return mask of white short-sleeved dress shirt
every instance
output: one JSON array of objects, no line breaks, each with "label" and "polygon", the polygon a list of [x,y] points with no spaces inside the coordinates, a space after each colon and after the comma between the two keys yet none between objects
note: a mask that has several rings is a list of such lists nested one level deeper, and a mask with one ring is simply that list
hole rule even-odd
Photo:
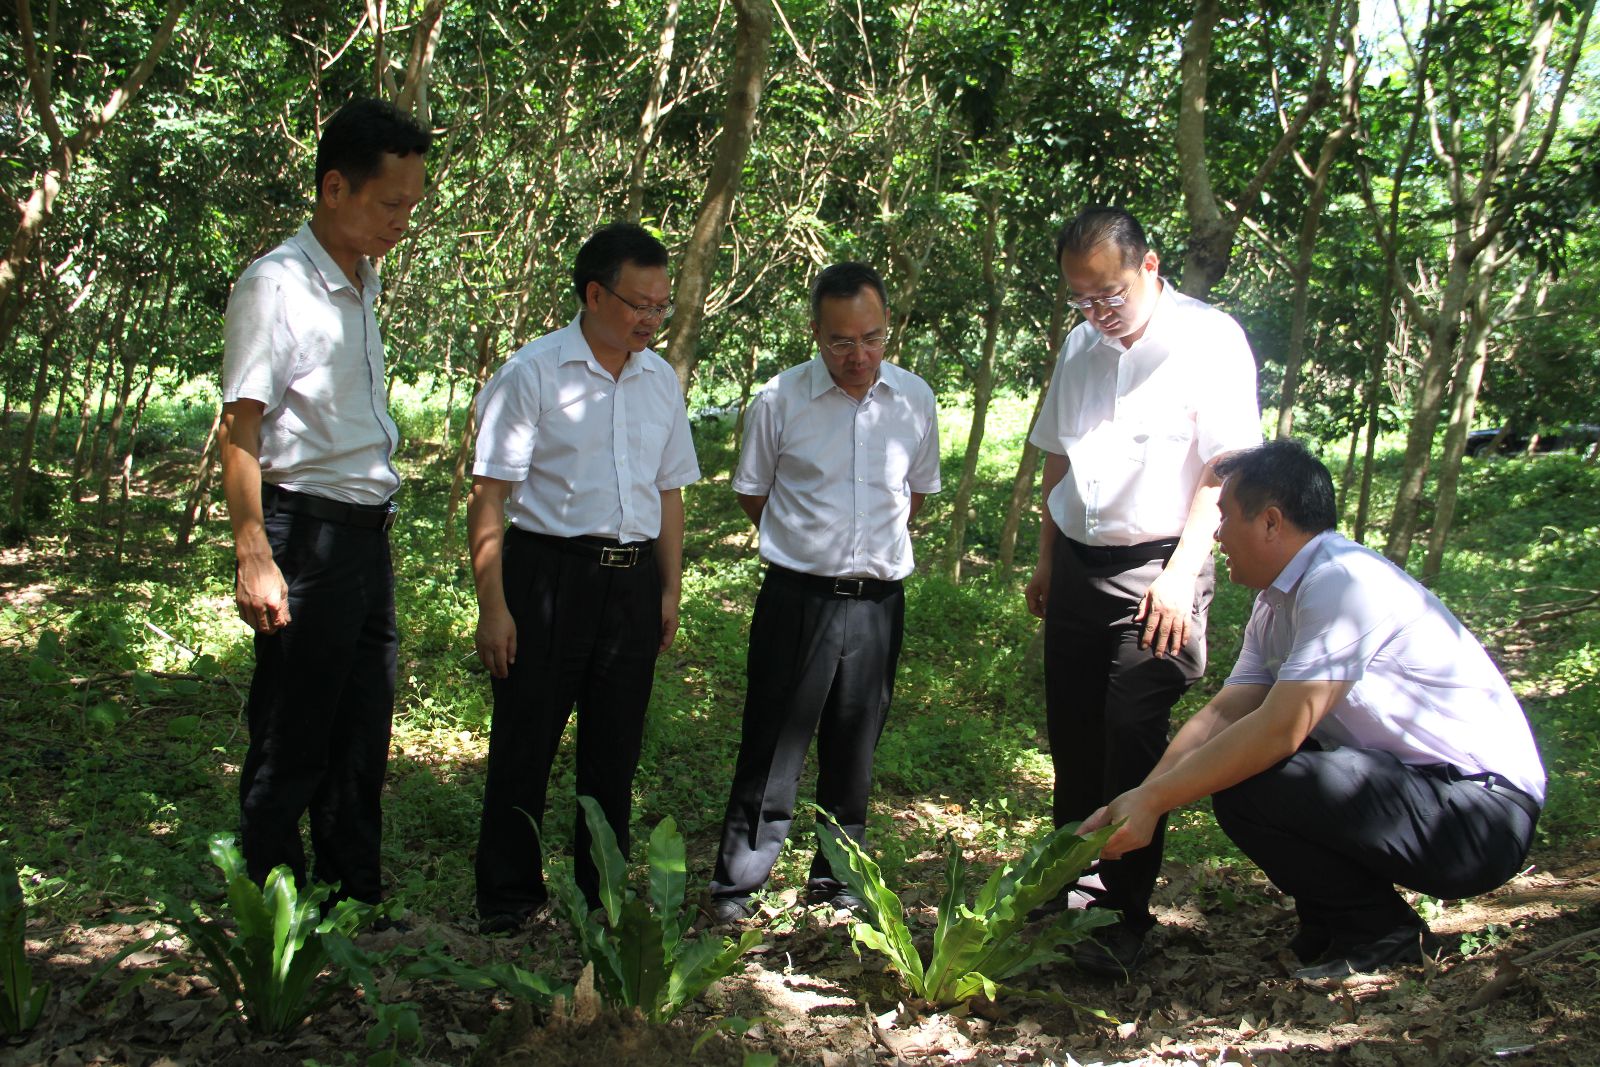
[{"label": "white short-sleeved dress shirt", "polygon": [[752,402],[746,416],[744,442],[733,485],[738,494],[768,497],[760,521],[760,556],[770,563],[807,574],[899,580],[913,572],[914,561],[908,526],[912,493],[931,494],[940,489],[937,407],[931,388],[917,375],[887,362],[880,365],[878,379],[859,402],[836,385],[820,357],[776,375]]},{"label": "white short-sleeved dress shirt", "polygon": [[1069,469],[1048,498],[1050,512],[1066,537],[1091,546],[1123,546],[1179,537],[1205,464],[1220,453],[1253,446],[1262,440],[1254,358],[1241,327],[1224,312],[1180,293],[1164,280],[1155,309],[1140,339],[1130,347],[1104,335],[1088,320],[1077,325],[1065,339],[1043,408],[1029,440],[1042,450],[1069,458]]},{"label": "white short-sleeved dress shirt", "polygon": [[597,536],[632,542],[657,538],[661,522],[660,493],[688,485],[700,477],[680,388],[672,367],[649,348],[631,354],[616,380],[599,365],[583,335],[580,318],[521,347],[489,380],[476,402],[479,423],[473,474],[515,483],[506,509],[514,525],[526,531],[561,537]]},{"label": "white short-sleeved dress shirt", "polygon": [[1434,595],[1380,554],[1330,531],[1316,536],[1291,559],[1268,589],[1259,592],[1244,635],[1243,651],[1226,684],[1271,685],[1278,681],[1352,681],[1352,689],[1324,717],[1312,735],[1323,744],[1387,751],[1409,765],[1449,764],[1468,774],[1492,772],[1542,802],[1547,781],[1527,719],[1505,680],[1479,642]]},{"label": "white short-sleeved dress shirt", "polygon": [[359,262],[360,293],[322,247],[308,225],[245,270],[231,293],[224,322],[223,403],[249,398],[264,404],[259,458],[264,481],[289,490],[360,504],[382,504],[392,496],[401,482],[391,460],[400,434],[387,409],[383,346],[374,310],[381,284],[377,272],[365,257]]}]

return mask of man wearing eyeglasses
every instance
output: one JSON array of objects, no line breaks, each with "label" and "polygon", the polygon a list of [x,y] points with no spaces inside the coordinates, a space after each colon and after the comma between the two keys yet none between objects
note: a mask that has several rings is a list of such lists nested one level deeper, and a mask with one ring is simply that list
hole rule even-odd
[{"label": "man wearing eyeglasses", "polygon": [[[742,736],[707,913],[714,924],[734,922],[754,914],[750,896],[764,886],[791,826],[798,781],[813,733],[818,737],[817,803],[851,839],[863,842],[874,755],[890,703],[903,630],[904,580],[915,566],[908,526],[928,494],[940,490],[937,410],[932,390],[918,377],[882,359],[888,336],[885,286],[875,269],[863,263],[842,263],[827,268],[817,278],[811,293],[812,329],[819,356],[775,377],[750,405],[741,458],[733,482],[741,506],[760,530],[760,556],[768,565],[751,621]],[[819,849],[811,866],[806,893],[811,903],[856,912],[862,904],[844,889]]]},{"label": "man wearing eyeglasses", "polygon": [[[1030,612],[1045,620],[1047,726],[1055,774],[1053,814],[1057,826],[1078,822],[1143,780],[1165,750],[1172,706],[1204,672],[1206,619],[1215,584],[1211,549],[1220,483],[1211,465],[1223,455],[1261,442],[1255,363],[1244,333],[1231,316],[1178,292],[1159,275],[1160,262],[1136,219],[1121,208],[1089,207],[1064,226],[1057,240],[1057,261],[1084,320],[1067,336],[1031,441],[1046,453],[1042,490],[1045,513],[1038,564],[1025,592]],[[1101,865],[1081,887],[1095,905],[1121,911],[1121,920],[1078,948],[1075,962],[1086,971],[1119,978],[1142,960],[1146,934],[1156,924],[1148,907],[1161,862],[1163,824],[1157,824],[1149,845]]]},{"label": "man wearing eyeglasses", "polygon": [[[522,346],[486,384],[477,402],[479,429],[468,512],[469,541],[479,606],[475,649],[492,676],[494,706],[476,870],[477,908],[483,933],[513,932],[547,903],[539,843],[528,817],[543,821],[549,773],[572,709],[577,706],[576,793],[596,798],[626,855],[631,799],[656,657],[672,644],[678,625],[683,529],[682,487],[700,476],[675,372],[648,346],[671,311],[666,247],[637,224],[615,223],[597,230],[577,253],[572,279],[581,310],[569,325]],[[593,907],[600,901],[586,823],[575,805],[575,879]]]}]

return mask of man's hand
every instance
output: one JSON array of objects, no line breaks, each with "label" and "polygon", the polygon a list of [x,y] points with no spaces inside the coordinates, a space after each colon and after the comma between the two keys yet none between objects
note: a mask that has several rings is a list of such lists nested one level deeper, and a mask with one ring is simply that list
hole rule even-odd
[{"label": "man's hand", "polygon": [[1077,831],[1078,836],[1085,836],[1110,825],[1121,824],[1101,851],[1101,859],[1114,860],[1149,844],[1154,834],[1155,825],[1164,812],[1147,804],[1141,794],[1141,789],[1137,788],[1120,795],[1085,819]]},{"label": "man's hand", "polygon": [[1168,569],[1163,571],[1150,586],[1142,599],[1133,621],[1145,623],[1140,638],[1140,648],[1150,648],[1155,656],[1178,655],[1189,638],[1196,577]]},{"label": "man's hand", "polygon": [[273,558],[268,554],[263,559],[252,555],[238,561],[236,583],[236,604],[239,615],[253,630],[264,635],[276,634],[291,623],[287,584]]},{"label": "man's hand", "polygon": [[510,613],[502,607],[497,608],[480,606],[480,613],[475,635],[475,644],[478,656],[494,678],[507,678],[510,666],[515,660],[517,639],[515,623]]},{"label": "man's hand", "polygon": [[672,645],[679,627],[680,595],[677,591],[664,591],[662,596],[661,611],[661,640],[657,654],[663,653]]},{"label": "man's hand", "polygon": [[1042,564],[1036,568],[1025,589],[1024,594],[1028,609],[1033,616],[1041,619],[1045,618],[1051,576],[1049,567]]}]

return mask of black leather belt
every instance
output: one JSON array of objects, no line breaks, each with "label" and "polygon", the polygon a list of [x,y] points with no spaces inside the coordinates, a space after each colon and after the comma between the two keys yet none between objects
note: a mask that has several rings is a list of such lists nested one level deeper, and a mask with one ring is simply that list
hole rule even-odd
[{"label": "black leather belt", "polygon": [[1542,808],[1538,801],[1521,789],[1511,784],[1502,776],[1493,772],[1483,772],[1472,774],[1465,774],[1458,768],[1450,764],[1434,764],[1418,768],[1429,774],[1452,782],[1459,781],[1476,783],[1487,791],[1501,795],[1515,804],[1525,812],[1531,820],[1538,821]]},{"label": "black leather belt", "polygon": [[1478,782],[1488,791],[1504,796],[1522,809],[1532,820],[1537,821],[1542,811],[1540,804],[1528,794],[1519,788],[1510,784],[1502,777],[1496,774],[1486,773],[1462,776],[1460,780]]},{"label": "black leather belt", "polygon": [[1075,555],[1086,564],[1102,566],[1124,566],[1134,563],[1144,563],[1152,560],[1169,558],[1178,544],[1178,539],[1165,539],[1129,545],[1089,545],[1061,535]]},{"label": "black leather belt", "polygon": [[876,598],[900,590],[903,583],[899,580],[887,580],[859,577],[833,577],[809,574],[796,571],[773,564],[768,565],[768,576],[773,579],[837,597],[850,598]]},{"label": "black leather belt", "polygon": [[597,560],[602,567],[617,568],[631,568],[653,557],[654,539],[623,543],[613,539],[587,535],[569,538],[524,530],[513,525],[510,533],[534,540],[557,550]]},{"label": "black leather belt", "polygon": [[339,501],[311,494],[286,490],[274,485],[262,483],[262,498],[265,512],[285,512],[305,515],[325,521],[366,529],[389,530],[396,521],[397,505],[392,501],[377,505],[358,504]]}]

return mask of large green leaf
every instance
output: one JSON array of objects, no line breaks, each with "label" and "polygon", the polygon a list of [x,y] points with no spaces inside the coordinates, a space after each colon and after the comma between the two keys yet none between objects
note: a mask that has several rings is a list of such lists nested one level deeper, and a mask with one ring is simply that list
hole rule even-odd
[{"label": "large green leaf", "polygon": [[669,1018],[697,997],[714,981],[732,972],[743,954],[761,942],[761,934],[754,930],[744,930],[737,942],[725,938],[719,939],[703,934],[680,949],[672,970],[665,996],[656,1017],[661,1020]]},{"label": "large green leaf", "polygon": [[590,853],[598,873],[600,899],[610,924],[614,927],[619,923],[623,903],[627,893],[627,876],[625,859],[621,854],[616,837],[597,801],[588,796],[579,796],[579,800],[591,838]]},{"label": "large green leaf", "polygon": [[689,920],[683,906],[687,883],[685,843],[670,815],[662,819],[650,836],[647,852],[650,894],[661,928],[662,943],[671,951],[677,951]]},{"label": "large green leaf", "polygon": [[[863,901],[871,926],[879,933],[870,945],[888,957],[892,965],[904,975],[915,991],[923,984],[923,963],[904,920],[901,901],[886,885],[877,865],[858,845],[840,830],[827,813],[818,807],[818,843],[829,863],[835,877],[842,881]],[[833,826],[835,833],[828,833],[825,822]]]},{"label": "large green leaf", "polygon": [[631,895],[622,907],[621,922],[614,925],[613,932],[623,979],[623,1003],[638,1007],[653,1016],[657,998],[667,982],[667,950],[662,940],[662,928],[646,902]]}]

